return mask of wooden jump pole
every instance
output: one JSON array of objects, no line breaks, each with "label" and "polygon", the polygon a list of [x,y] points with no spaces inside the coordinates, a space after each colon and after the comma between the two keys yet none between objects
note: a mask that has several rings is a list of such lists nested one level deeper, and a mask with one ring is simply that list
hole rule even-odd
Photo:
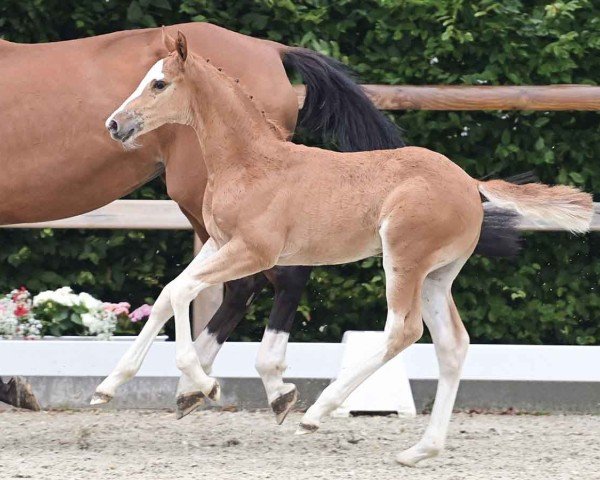
[{"label": "wooden jump pole", "polygon": [[[513,86],[478,86],[462,85],[420,86],[400,85],[396,86],[382,85],[364,85],[365,90],[376,106],[382,110],[439,110],[443,111],[496,110],[578,111],[591,111],[600,110],[600,87],[584,85]],[[294,85],[301,107],[304,101],[305,89],[304,85]]]}]

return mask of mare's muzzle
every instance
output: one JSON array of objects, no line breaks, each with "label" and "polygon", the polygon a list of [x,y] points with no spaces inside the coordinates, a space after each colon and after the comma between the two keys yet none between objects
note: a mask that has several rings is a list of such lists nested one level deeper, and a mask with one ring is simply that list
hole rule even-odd
[{"label": "mare's muzzle", "polygon": [[119,112],[106,122],[106,127],[113,139],[125,143],[139,132],[141,128],[141,122],[133,115],[128,112]]}]

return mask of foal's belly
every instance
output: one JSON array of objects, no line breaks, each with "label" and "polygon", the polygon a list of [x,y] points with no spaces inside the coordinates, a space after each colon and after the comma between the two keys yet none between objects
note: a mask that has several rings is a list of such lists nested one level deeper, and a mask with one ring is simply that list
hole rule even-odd
[{"label": "foal's belly", "polygon": [[378,234],[361,239],[344,240],[332,238],[321,241],[312,241],[300,248],[295,248],[294,243],[287,246],[279,257],[277,264],[282,266],[301,265],[331,265],[349,263],[377,255],[381,255],[382,249],[381,241]]}]

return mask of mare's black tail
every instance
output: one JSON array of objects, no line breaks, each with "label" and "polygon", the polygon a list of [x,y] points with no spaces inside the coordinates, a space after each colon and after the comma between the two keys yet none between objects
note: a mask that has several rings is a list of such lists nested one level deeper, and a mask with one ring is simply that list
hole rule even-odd
[{"label": "mare's black tail", "polygon": [[282,60],[285,67],[299,73],[306,86],[306,96],[304,105],[299,114],[298,126],[319,137],[325,143],[333,142],[342,151],[365,151],[398,148],[404,146],[399,128],[381,112],[376,107],[367,96],[361,86],[355,82],[355,77],[348,67],[337,60],[308,49],[292,47],[283,52]]}]

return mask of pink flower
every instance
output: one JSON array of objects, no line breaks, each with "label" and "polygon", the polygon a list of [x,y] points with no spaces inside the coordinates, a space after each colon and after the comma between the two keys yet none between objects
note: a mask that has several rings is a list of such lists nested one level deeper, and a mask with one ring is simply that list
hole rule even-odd
[{"label": "pink flower", "polygon": [[129,318],[130,318],[132,322],[137,322],[142,320],[145,318],[150,316],[151,311],[152,307],[148,304],[144,304],[129,314]]},{"label": "pink flower", "polygon": [[107,311],[113,312],[116,316],[123,315],[129,315],[129,310],[131,306],[128,302],[121,302],[117,304],[113,303],[103,303],[103,308]]}]

